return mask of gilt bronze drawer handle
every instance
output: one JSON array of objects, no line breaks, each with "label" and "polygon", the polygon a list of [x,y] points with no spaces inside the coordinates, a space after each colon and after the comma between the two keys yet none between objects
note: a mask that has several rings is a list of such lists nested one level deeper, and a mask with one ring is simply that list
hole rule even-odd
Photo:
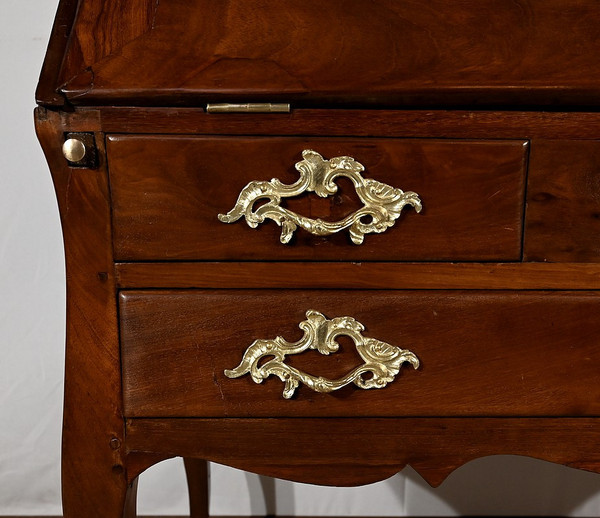
[{"label": "gilt bronze drawer handle", "polygon": [[[245,351],[241,362],[235,369],[223,371],[228,378],[237,378],[249,373],[254,383],[260,383],[270,375],[276,375],[284,384],[283,398],[290,399],[301,382],[317,392],[325,393],[337,390],[351,383],[362,389],[382,388],[394,380],[404,362],[409,362],[416,370],[419,366],[419,360],[414,353],[375,339],[362,336],[365,326],[351,317],[338,317],[330,320],[318,311],[308,310],[306,314],[307,319],[299,324],[300,329],[304,331],[304,335],[298,342],[290,343],[279,336],[272,340],[264,339],[256,339]],[[285,359],[287,355],[299,354],[309,349],[314,349],[326,356],[339,350],[336,338],[341,335],[349,336],[354,342],[357,350],[364,363],[341,378],[333,380],[308,374],[286,364]],[[261,360],[271,357],[273,358],[261,364]]]},{"label": "gilt bronze drawer handle", "polygon": [[[266,219],[271,219],[282,227],[280,241],[285,244],[289,242],[298,226],[317,236],[326,236],[348,228],[352,242],[360,245],[367,233],[381,233],[395,224],[405,206],[410,205],[419,213],[422,207],[421,201],[415,192],[406,192],[369,178],[363,178],[361,174],[365,167],[350,156],[341,156],[326,160],[317,152],[305,149],[302,153],[303,160],[294,165],[300,176],[299,181],[287,186],[275,178],[269,181],[252,181],[243,188],[234,207],[226,214],[218,214],[220,222],[232,223],[244,216],[249,227],[255,228]],[[333,222],[310,218],[296,214],[280,205],[282,199],[297,196],[307,192],[315,192],[320,198],[335,194],[338,188],[334,181],[339,176],[345,176],[352,181],[363,207],[339,221]],[[259,200],[269,200],[254,210],[254,204]]]}]

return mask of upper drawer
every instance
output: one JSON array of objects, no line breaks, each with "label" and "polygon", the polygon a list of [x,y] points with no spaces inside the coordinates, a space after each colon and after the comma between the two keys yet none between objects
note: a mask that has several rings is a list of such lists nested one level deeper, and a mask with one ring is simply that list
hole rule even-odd
[{"label": "upper drawer", "polygon": [[[502,261],[519,260],[521,255],[522,213],[527,143],[521,141],[474,141],[320,138],[254,138],[155,136],[109,136],[107,146],[113,207],[114,247],[116,260],[373,260],[487,260]],[[276,177],[285,185],[295,184],[300,175],[293,165],[303,160],[302,150],[314,150],[326,159],[349,155],[366,167],[361,176],[419,195],[423,207],[419,215],[409,206],[404,207],[394,225],[380,233],[367,233],[361,245],[352,244],[347,228],[332,235],[318,236],[298,227],[288,245],[280,242],[281,229],[270,219],[251,229],[243,218],[231,224],[220,222],[218,216],[233,208],[243,188],[252,181],[267,181]],[[352,181],[344,176],[336,178],[337,192],[323,198],[310,191],[281,201],[281,207],[312,220],[339,222],[364,206]],[[360,220],[368,224],[372,217],[366,216]],[[391,206],[383,206],[384,214]]]}]

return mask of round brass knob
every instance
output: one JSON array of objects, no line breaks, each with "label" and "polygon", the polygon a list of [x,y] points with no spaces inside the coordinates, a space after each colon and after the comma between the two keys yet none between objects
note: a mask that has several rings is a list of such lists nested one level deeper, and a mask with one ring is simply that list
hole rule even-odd
[{"label": "round brass knob", "polygon": [[81,161],[84,157],[86,153],[86,147],[82,141],[74,138],[70,138],[65,141],[62,147],[62,151],[65,158],[70,162],[77,162]]}]

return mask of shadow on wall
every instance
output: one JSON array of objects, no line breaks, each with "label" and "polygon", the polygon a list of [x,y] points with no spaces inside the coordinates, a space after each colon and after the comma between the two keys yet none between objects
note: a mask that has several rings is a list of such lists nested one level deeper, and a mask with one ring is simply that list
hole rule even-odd
[{"label": "shadow on wall", "polygon": [[[406,491],[406,514],[411,516],[427,514],[485,515],[578,516],[598,516],[600,508],[600,475],[573,469],[530,458],[514,456],[496,456],[474,460],[458,469],[439,487],[434,490],[414,471],[409,468],[404,470],[409,486]],[[426,502],[427,509],[423,509],[422,502]]]},{"label": "shadow on wall", "polygon": [[[382,517],[419,516],[600,516],[600,475],[573,469],[543,461],[517,456],[495,456],[474,460],[453,472],[440,487],[433,489],[410,467],[385,481],[357,488],[337,488],[299,484],[263,477],[215,464],[211,465],[211,516],[378,516]],[[154,466],[144,473],[140,482],[139,514],[185,514],[189,512],[187,508],[187,489],[181,459],[173,459]]]},{"label": "shadow on wall", "polygon": [[[598,516],[600,508],[600,475],[572,469],[546,462],[519,456],[496,456],[474,460],[453,472],[440,487],[433,489],[410,467],[405,468],[401,475],[392,477],[384,482],[391,499],[374,499],[372,516],[454,516],[458,515],[501,516]],[[279,481],[266,477],[244,474],[250,495],[250,509],[252,515],[290,515],[292,510],[302,516],[304,505],[294,489],[295,484]],[[384,500],[403,503],[391,510]],[[330,488],[324,490],[335,492],[339,488]],[[325,508],[323,514],[328,514]]]}]

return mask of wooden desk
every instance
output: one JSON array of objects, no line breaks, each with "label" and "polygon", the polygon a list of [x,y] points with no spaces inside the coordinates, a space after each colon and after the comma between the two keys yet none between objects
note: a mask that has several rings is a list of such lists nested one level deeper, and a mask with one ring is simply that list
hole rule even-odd
[{"label": "wooden desk", "polygon": [[[155,462],[174,456],[185,457],[191,487],[203,485],[206,459],[278,478],[329,485],[358,485],[387,478],[409,464],[434,486],[463,463],[488,454],[520,454],[599,472],[600,346],[600,244],[600,118],[599,7],[593,0],[563,0],[434,2],[426,6],[407,1],[342,2],[282,1],[179,2],[61,1],[37,93],[36,128],[53,176],[62,218],[67,260],[68,306],[63,449],[63,500],[65,517],[134,517],[136,477]],[[241,103],[248,113],[207,111],[213,103]],[[206,497],[194,491],[193,516],[207,514]]]}]

